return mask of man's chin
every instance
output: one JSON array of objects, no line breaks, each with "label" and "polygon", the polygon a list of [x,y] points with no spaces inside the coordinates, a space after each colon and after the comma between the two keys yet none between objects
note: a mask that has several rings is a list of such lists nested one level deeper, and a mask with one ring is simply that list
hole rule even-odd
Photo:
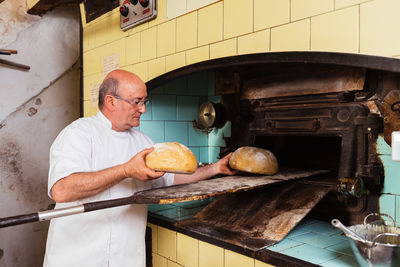
[{"label": "man's chin", "polygon": [[138,127],[140,124],[140,118],[137,118],[133,119],[131,126],[132,124],[132,127]]}]

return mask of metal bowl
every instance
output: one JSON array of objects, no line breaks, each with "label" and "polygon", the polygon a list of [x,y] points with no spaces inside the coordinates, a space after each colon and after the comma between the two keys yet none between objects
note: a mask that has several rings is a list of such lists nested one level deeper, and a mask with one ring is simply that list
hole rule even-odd
[{"label": "metal bowl", "polygon": [[382,224],[367,224],[366,220],[368,216],[377,214],[371,214],[364,218],[364,224],[354,225],[347,228],[336,219],[332,220],[332,225],[342,230],[348,238],[352,239],[351,246],[356,259],[360,266],[400,266],[400,228],[395,226],[393,221],[393,226],[390,226]]}]

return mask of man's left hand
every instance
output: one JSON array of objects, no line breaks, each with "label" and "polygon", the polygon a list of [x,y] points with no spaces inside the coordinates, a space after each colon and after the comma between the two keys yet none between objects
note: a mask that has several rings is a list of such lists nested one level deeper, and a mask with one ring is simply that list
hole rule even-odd
[{"label": "man's left hand", "polygon": [[217,171],[217,173],[225,175],[234,175],[238,173],[238,171],[231,168],[230,168],[229,164],[229,160],[233,153],[232,152],[230,153],[219,160],[214,164]]}]

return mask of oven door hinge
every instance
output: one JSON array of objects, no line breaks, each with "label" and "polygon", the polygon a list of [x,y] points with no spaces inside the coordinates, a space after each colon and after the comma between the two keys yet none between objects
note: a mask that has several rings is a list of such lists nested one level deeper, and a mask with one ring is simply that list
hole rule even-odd
[{"label": "oven door hinge", "polygon": [[364,131],[367,133],[371,133],[375,134],[382,133],[383,131],[383,118],[377,114],[371,114],[373,113],[369,114],[367,115],[369,116],[357,116],[354,120],[354,124],[357,126],[363,126]]},{"label": "oven door hinge", "polygon": [[337,192],[345,197],[353,197],[360,198],[365,195],[369,194],[369,190],[365,188],[363,179],[359,177],[360,178],[341,178],[337,183]]}]

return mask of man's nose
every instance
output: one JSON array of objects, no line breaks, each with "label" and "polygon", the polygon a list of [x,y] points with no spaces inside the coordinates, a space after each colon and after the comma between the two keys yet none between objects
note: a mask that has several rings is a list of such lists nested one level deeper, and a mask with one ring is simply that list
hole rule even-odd
[{"label": "man's nose", "polygon": [[146,113],[147,109],[145,104],[137,106],[139,107],[139,112],[143,114]]}]

